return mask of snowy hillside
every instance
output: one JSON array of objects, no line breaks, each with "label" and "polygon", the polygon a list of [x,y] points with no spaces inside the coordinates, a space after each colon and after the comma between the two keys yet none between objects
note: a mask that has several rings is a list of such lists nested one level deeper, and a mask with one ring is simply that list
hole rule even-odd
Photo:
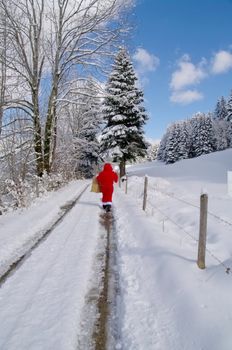
[{"label": "snowy hillside", "polygon": [[[231,297],[232,283],[232,198],[227,193],[227,171],[232,169],[232,149],[188,160],[184,160],[171,165],[154,162],[128,167],[127,195],[125,182],[115,187],[113,212],[115,223],[111,232],[115,257],[113,269],[117,275],[117,294],[114,303],[108,304],[114,307],[114,334],[109,333],[108,350],[181,350],[232,350],[231,324],[232,320],[232,301]],[[101,195],[89,192],[89,187],[70,212],[43,243],[38,246],[6,281],[0,285],[0,350],[48,350],[53,349],[60,350],[93,349],[91,341],[85,339],[90,337],[95,311],[95,307],[87,308],[88,301],[99,281],[99,259],[104,239],[104,228],[99,220],[102,210],[99,206]],[[1,248],[0,271],[4,272],[9,264],[36,241],[56,218],[62,205],[78,197],[87,185],[85,181],[77,181],[43,199],[38,200],[32,207],[19,212],[0,216],[0,236],[2,244]],[[209,198],[206,262],[206,270],[199,269],[196,262],[197,257],[199,226],[199,209],[200,195],[202,191],[207,191]],[[142,211],[144,175],[148,175],[148,194],[146,211]]]},{"label": "snowy hillside", "polygon": [[[124,293],[122,330],[125,349],[187,349],[228,350],[232,348],[231,322],[232,318],[232,304],[230,295],[232,286],[232,198],[227,195],[227,171],[232,169],[232,149],[215,153],[188,160],[184,160],[171,165],[155,162],[128,167],[128,194],[117,198],[117,214],[120,225],[124,229],[119,231],[119,265]],[[196,264],[198,244],[199,224],[199,208],[201,191],[207,192],[209,197],[209,206],[207,239],[206,270],[200,270]],[[144,175],[148,175],[148,198],[146,214],[141,213]],[[136,200],[136,206],[132,200]]]},{"label": "snowy hillside", "polygon": [[191,159],[182,160],[170,165],[165,165],[164,163],[155,161],[151,162],[141,165],[134,166],[129,168],[129,175],[135,174],[139,175],[146,174],[150,176],[170,178],[181,181],[184,180],[184,182],[189,181],[198,181],[202,184],[207,183],[219,183],[226,184],[227,178],[227,172],[228,170],[232,171],[232,149],[228,149],[220,152],[216,152],[205,155]]}]

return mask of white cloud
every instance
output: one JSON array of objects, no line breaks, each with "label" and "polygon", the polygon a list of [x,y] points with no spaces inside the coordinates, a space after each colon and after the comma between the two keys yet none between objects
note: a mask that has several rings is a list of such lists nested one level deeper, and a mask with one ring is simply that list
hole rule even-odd
[{"label": "white cloud", "polygon": [[202,60],[198,65],[194,65],[191,61],[189,55],[183,55],[178,64],[179,67],[172,75],[170,86],[172,90],[177,91],[175,90],[180,90],[187,86],[191,85],[195,85],[197,84],[207,76],[207,74],[204,68],[206,62],[203,58]]},{"label": "white cloud", "polygon": [[232,69],[232,53],[229,52],[224,50],[221,50],[214,55],[212,62],[212,72],[213,74],[217,74],[224,73],[231,69]]},{"label": "white cloud", "polygon": [[186,54],[182,56],[177,64],[178,65],[177,69],[173,73],[171,77],[170,87],[171,91],[170,101],[181,104],[189,104],[196,101],[203,99],[203,94],[195,89],[191,88],[199,84],[204,79],[209,76],[213,74],[217,74],[224,73],[232,69],[232,54],[230,51],[222,50],[216,53],[211,60],[211,64],[207,66],[207,62],[204,58],[197,64],[193,64],[189,55]]},{"label": "white cloud", "polygon": [[134,55],[133,56],[134,61],[137,63],[137,71],[141,73],[145,73],[151,71],[155,71],[159,65],[160,61],[159,58],[154,55],[149,53],[148,51],[142,48],[137,48],[137,49]]},{"label": "white cloud", "polygon": [[191,89],[183,91],[182,90],[178,91],[173,91],[171,96],[170,99],[172,102],[177,103],[184,105],[189,104],[196,101],[203,99],[203,94],[196,90],[189,90]]}]

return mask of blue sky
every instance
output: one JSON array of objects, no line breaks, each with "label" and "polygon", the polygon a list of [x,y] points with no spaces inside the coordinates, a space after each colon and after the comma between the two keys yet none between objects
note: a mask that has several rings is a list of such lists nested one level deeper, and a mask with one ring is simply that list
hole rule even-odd
[{"label": "blue sky", "polygon": [[132,20],[134,27],[130,46],[131,54],[143,88],[146,108],[150,118],[146,126],[145,131],[147,137],[153,139],[161,138],[168,124],[176,120],[184,120],[199,111],[204,112],[212,111],[217,101],[221,96],[228,97],[232,89],[232,31],[231,27],[232,5],[232,0],[137,0]]}]

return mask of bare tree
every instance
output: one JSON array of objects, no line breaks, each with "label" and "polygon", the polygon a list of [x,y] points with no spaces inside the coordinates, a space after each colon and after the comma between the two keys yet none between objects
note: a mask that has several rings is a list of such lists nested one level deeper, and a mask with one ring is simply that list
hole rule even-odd
[{"label": "bare tree", "polygon": [[81,80],[83,81],[74,81],[70,90],[62,104],[61,109],[57,112],[61,115],[58,121],[58,128],[59,138],[57,146],[57,151],[56,160],[54,164],[55,167],[64,168],[71,174],[78,177],[83,176],[93,176],[93,171],[99,161],[100,145],[98,139],[103,122],[101,110],[101,105],[102,93],[101,86],[94,81],[88,80],[90,81]]},{"label": "bare tree", "polygon": [[6,82],[6,58],[7,42],[7,38],[6,21],[2,11],[0,12],[1,24],[2,24],[0,30],[0,81],[0,134],[1,136],[3,117],[3,110],[5,102]]},{"label": "bare tree", "polygon": [[8,123],[3,126],[0,144],[0,155],[1,177],[0,182],[4,183],[4,187],[0,185],[0,195],[4,197],[14,194],[13,196],[17,203],[20,206],[25,204],[25,186],[27,181],[34,172],[33,135],[33,131],[31,127],[31,121],[29,121],[26,114],[19,110],[10,110],[7,117]]},{"label": "bare tree", "polygon": [[102,67],[102,61],[105,56],[110,54],[109,45],[113,43],[118,36],[121,30],[120,24],[114,27],[109,25],[122,8],[122,2],[118,0],[110,0],[106,1],[100,0],[59,0],[58,2],[53,1],[52,5],[48,6],[47,18],[49,18],[51,27],[50,34],[46,41],[46,50],[52,69],[52,74],[51,78],[52,82],[46,121],[44,141],[44,162],[45,168],[49,173],[52,161],[52,153],[54,156],[54,149],[52,150],[56,145],[57,129],[57,115],[56,111],[59,94],[63,89],[67,94],[67,84],[65,84],[65,90],[62,86],[69,76],[69,74],[73,67],[91,67],[91,70]]},{"label": "bare tree", "polygon": [[[7,72],[8,80],[2,82],[3,89],[8,89],[10,96],[6,101],[0,100],[0,123],[2,119],[1,108],[7,109],[18,108],[22,110],[28,115],[32,122],[34,137],[34,152],[36,160],[36,167],[37,175],[41,176],[45,170],[49,173],[54,160],[57,141],[57,125],[58,117],[57,108],[61,105],[71,86],[69,82],[72,78],[74,69],[80,75],[87,76],[86,69],[92,75],[98,70],[103,68],[103,63],[113,52],[113,46],[120,33],[125,31],[120,22],[118,15],[132,0],[10,0],[0,0],[0,10],[2,14],[0,27],[6,31],[9,41],[7,52],[0,53],[0,59],[2,66]],[[45,101],[40,99],[46,89],[47,93],[47,101],[46,108],[41,104]],[[45,109],[45,116],[41,111]]]},{"label": "bare tree", "polygon": [[30,116],[33,122],[34,130],[34,145],[37,167],[37,174],[42,176],[43,170],[43,158],[39,104],[39,100],[40,84],[43,70],[44,56],[41,47],[41,40],[44,12],[44,0],[37,1],[35,0],[21,0],[13,1],[1,0],[0,4],[2,12],[4,13],[6,21],[6,26],[11,46],[6,58],[5,63],[11,77],[16,78],[16,84],[24,87],[23,92],[18,90],[14,97],[11,91],[11,98],[7,103],[7,108],[20,108]]}]

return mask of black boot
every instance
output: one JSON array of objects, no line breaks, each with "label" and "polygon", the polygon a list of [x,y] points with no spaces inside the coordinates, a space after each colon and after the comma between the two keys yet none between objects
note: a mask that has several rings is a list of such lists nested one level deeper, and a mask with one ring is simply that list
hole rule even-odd
[{"label": "black boot", "polygon": [[110,212],[111,210],[111,205],[107,204],[109,205],[106,205],[106,209],[105,207],[106,212]]}]

